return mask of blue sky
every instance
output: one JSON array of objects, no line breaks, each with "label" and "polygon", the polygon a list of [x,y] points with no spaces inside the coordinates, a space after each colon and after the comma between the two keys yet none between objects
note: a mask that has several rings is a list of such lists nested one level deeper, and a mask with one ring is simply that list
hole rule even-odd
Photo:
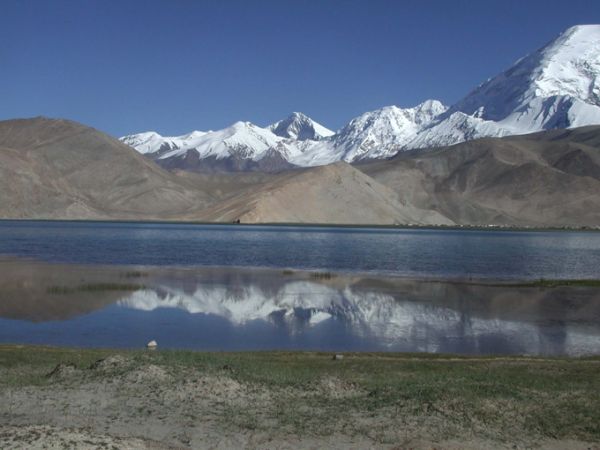
[{"label": "blue sky", "polygon": [[433,97],[451,105],[482,81],[509,67],[517,59],[543,45],[569,26],[584,23],[600,23],[600,1],[472,0],[314,0],[114,1],[68,0],[2,0],[0,4],[0,119],[37,116],[64,117],[88,124],[116,136],[153,129],[167,136],[195,130],[220,129],[242,119],[265,125],[299,110],[334,130],[363,112],[391,104],[407,107]]}]

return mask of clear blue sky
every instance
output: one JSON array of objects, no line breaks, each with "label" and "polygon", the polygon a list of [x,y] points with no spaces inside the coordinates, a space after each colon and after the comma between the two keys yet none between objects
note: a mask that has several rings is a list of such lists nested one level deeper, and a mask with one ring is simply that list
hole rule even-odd
[{"label": "clear blue sky", "polygon": [[262,126],[288,115],[292,111],[302,111],[334,130],[363,112],[391,104],[410,107],[428,98],[437,98],[450,105],[487,78],[503,70],[520,57],[540,47],[570,25],[600,22],[600,0],[503,0],[436,0],[261,0],[168,1],[0,0],[0,119],[37,116],[63,117],[83,122],[116,136],[153,129],[165,135],[181,134],[196,129],[220,129],[238,120],[248,120]]}]

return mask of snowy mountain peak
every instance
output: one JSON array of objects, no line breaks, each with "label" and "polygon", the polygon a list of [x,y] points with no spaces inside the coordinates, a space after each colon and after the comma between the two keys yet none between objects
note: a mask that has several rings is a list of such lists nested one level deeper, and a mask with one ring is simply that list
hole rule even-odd
[{"label": "snowy mountain peak", "polygon": [[157,153],[161,151],[170,150],[177,147],[181,138],[177,137],[164,137],[154,131],[150,131],[137,134],[126,136],[120,139],[125,144],[135,148],[140,154],[150,154]]},{"label": "snowy mountain peak", "polygon": [[231,129],[240,130],[254,127],[255,125],[248,121],[238,121],[234,123],[229,127]]},{"label": "snowy mountain peak", "polygon": [[437,100],[429,100],[411,108],[401,108],[392,105],[374,111],[368,112],[352,120],[333,138],[336,146],[343,148],[343,159],[347,161],[376,158],[384,158],[392,156],[400,150],[417,135],[420,129],[426,126],[440,114],[446,111],[447,107]]},{"label": "snowy mountain peak", "polygon": [[433,99],[429,99],[414,107],[406,110],[406,111],[410,111],[413,115],[414,119],[417,123],[427,123],[444,112],[449,108],[441,102]]},{"label": "snowy mountain peak", "polygon": [[319,140],[333,135],[334,132],[321,125],[302,113],[298,112],[294,112],[286,118],[273,124],[268,127],[274,134],[281,137],[293,139],[301,141],[310,140]]},{"label": "snowy mountain peak", "polygon": [[448,114],[460,111],[468,115],[498,122],[513,133],[523,133],[559,127],[581,126],[600,122],[600,110],[595,111],[595,107],[600,106],[600,25],[580,25],[569,28],[552,41],[540,49],[521,59],[506,71],[482,84],[451,108]]},{"label": "snowy mountain peak", "polygon": [[189,140],[198,138],[206,134],[207,132],[195,130],[187,134],[180,137],[178,138],[185,140]]}]

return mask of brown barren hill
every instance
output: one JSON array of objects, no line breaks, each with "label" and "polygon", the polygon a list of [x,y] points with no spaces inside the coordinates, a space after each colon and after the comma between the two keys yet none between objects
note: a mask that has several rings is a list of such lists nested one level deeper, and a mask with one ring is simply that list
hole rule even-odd
[{"label": "brown barren hill", "polygon": [[0,217],[6,218],[121,219],[159,219],[176,218],[185,213],[200,209],[212,200],[209,195],[184,182],[174,175],[160,168],[117,140],[97,130],[71,121],[42,118],[1,121],[0,125]]},{"label": "brown barren hill", "polygon": [[343,161],[334,164],[312,168],[281,175],[257,189],[244,192],[209,209],[205,218],[216,221],[239,221],[243,223],[326,223],[349,224],[452,224],[450,220],[435,211],[418,208],[400,201],[393,191]]},{"label": "brown barren hill", "polygon": [[434,209],[459,224],[471,225],[550,226],[600,226],[600,127],[586,127],[572,130],[557,130],[529,135],[476,140],[426,152],[402,154],[392,160],[373,162],[359,166],[361,170],[395,192],[399,200],[426,209]]}]

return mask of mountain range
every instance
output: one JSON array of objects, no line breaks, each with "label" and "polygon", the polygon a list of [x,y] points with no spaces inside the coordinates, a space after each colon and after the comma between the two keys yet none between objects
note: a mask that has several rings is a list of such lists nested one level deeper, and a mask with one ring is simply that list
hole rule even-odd
[{"label": "mountain range", "polygon": [[121,142],[95,129],[63,119],[34,118],[1,121],[0,129],[0,218],[25,219],[54,219],[161,220],[256,223],[310,223],[398,225],[474,225],[599,227],[600,223],[600,126],[545,131],[531,135],[479,139],[425,152],[402,152],[389,160],[374,160],[352,165],[342,161],[323,166],[277,172],[228,172],[198,173],[164,169]]},{"label": "mountain range", "polygon": [[354,119],[335,133],[299,112],[264,128],[248,122],[238,122],[223,130],[191,133],[183,136],[165,138],[151,131],[119,140],[93,128],[68,120],[41,117],[0,121],[0,219],[59,219],[158,220],[255,223],[303,223],[385,225],[442,225],[556,227],[600,227],[600,125],[600,96],[600,25],[571,27],[548,45],[521,60],[504,73],[484,83],[450,108],[432,99],[412,108],[385,107]]},{"label": "mountain range", "polygon": [[303,114],[297,112],[282,120],[262,128],[249,122],[238,122],[227,128],[216,131],[195,131],[178,137],[164,137],[155,132],[148,132],[121,137],[121,141],[168,169],[180,169],[196,171],[244,170],[278,171],[290,168],[325,165],[339,161],[353,162],[389,158],[403,151],[443,147],[479,138],[526,134],[539,131],[600,124],[600,25],[579,25],[568,29],[548,44],[518,61],[506,71],[488,80],[450,107],[437,100],[428,100],[412,108],[389,106],[356,117],[335,133]]}]

